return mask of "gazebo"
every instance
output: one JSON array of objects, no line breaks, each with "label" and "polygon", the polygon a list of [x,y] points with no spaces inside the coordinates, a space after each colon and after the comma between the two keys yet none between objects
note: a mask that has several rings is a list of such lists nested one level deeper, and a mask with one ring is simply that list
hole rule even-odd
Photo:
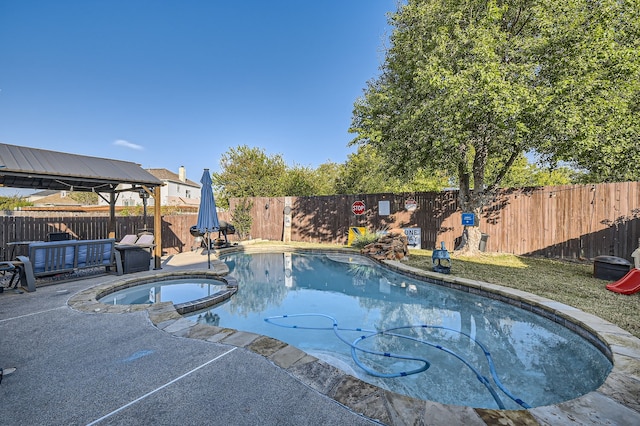
[{"label": "gazebo", "polygon": [[96,193],[110,205],[110,218],[108,228],[109,237],[114,239],[116,226],[115,219],[115,204],[119,193],[132,191],[137,192],[143,191],[154,198],[154,237],[156,244],[154,250],[154,265],[157,270],[161,267],[161,207],[160,188],[164,183],[145,170],[138,164],[124,161],[79,155],[0,143],[0,187],[31,189],[90,192]]}]

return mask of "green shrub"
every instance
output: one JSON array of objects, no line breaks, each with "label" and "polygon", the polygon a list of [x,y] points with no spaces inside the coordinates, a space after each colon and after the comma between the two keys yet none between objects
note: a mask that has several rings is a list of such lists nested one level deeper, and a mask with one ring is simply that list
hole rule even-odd
[{"label": "green shrub", "polygon": [[379,233],[373,233],[367,230],[362,234],[358,235],[352,242],[351,246],[358,249],[362,249],[367,245],[373,243],[377,241],[379,237]]},{"label": "green shrub", "polygon": [[239,238],[242,240],[246,240],[250,235],[251,228],[253,220],[251,213],[251,210],[253,206],[253,202],[246,198],[244,198],[236,205],[232,213],[232,220]]},{"label": "green shrub", "polygon": [[6,210],[10,211],[20,207],[24,207],[34,205],[25,198],[26,197],[21,197],[17,195],[14,196],[0,196],[0,210]]}]

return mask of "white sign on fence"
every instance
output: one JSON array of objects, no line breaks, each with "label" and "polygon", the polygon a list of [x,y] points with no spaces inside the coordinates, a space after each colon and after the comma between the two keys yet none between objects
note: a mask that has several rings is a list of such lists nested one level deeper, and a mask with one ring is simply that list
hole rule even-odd
[{"label": "white sign on fence", "polygon": [[389,216],[390,214],[390,201],[388,200],[382,200],[378,202],[378,212],[380,216]]},{"label": "white sign on fence", "polygon": [[402,228],[408,240],[408,249],[421,249],[421,228]]}]

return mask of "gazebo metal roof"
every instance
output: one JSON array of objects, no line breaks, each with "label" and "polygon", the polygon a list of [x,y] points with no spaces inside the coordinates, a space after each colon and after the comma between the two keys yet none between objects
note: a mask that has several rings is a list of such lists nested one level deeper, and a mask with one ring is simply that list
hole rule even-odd
[{"label": "gazebo metal roof", "polygon": [[[163,182],[142,168],[139,164],[123,161],[65,153],[0,143],[0,187],[95,192],[110,203],[110,216],[109,233],[110,237],[115,237],[115,198],[118,192],[135,191],[143,188],[155,198],[154,211],[154,236],[156,243],[154,249],[154,263],[156,269],[160,269],[162,252],[161,231],[160,188]],[[120,184],[126,185],[125,189],[117,189]],[[108,200],[103,193],[109,194]]]},{"label": "gazebo metal roof", "polygon": [[118,184],[130,184],[136,186],[145,186],[151,188],[160,186],[164,183],[145,170],[138,164],[124,161],[79,155],[0,143],[0,187],[82,191],[107,192],[115,192]]}]

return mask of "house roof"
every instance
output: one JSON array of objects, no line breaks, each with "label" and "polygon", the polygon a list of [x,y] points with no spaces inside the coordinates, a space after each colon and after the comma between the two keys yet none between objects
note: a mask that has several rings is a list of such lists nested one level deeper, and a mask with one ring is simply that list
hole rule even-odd
[{"label": "house roof", "polygon": [[41,197],[34,201],[32,201],[35,206],[45,206],[49,205],[58,206],[79,206],[83,205],[69,196],[62,196],[62,192],[58,191],[53,192],[55,193]]},{"label": "house roof", "polygon": [[180,180],[180,178],[178,174],[164,168],[150,168],[145,170],[149,171],[148,172],[157,178],[164,181],[169,181],[181,183],[189,185],[198,188],[201,186],[199,184],[191,180],[187,179],[184,182]]},{"label": "house roof", "polygon": [[38,191],[33,193],[28,196],[28,198],[41,198],[46,197],[60,193],[60,191],[54,190],[41,190],[43,191]]},{"label": "house roof", "polygon": [[163,182],[145,170],[138,164],[124,161],[79,155],[0,143],[0,186],[16,188],[108,192],[115,191],[118,184],[143,185],[149,187],[161,186]]}]

